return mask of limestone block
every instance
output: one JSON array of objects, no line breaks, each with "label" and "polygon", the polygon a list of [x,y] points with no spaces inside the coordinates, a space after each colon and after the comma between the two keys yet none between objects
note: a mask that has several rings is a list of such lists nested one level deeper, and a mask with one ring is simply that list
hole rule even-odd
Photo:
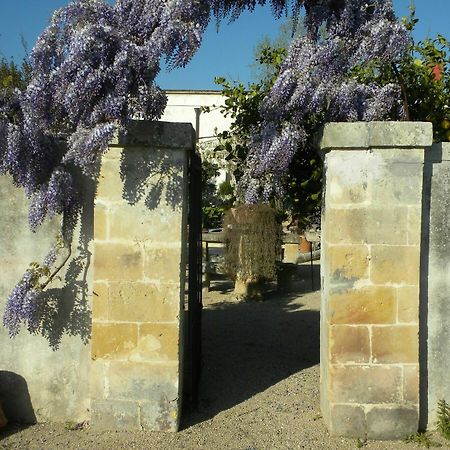
[{"label": "limestone block", "polygon": [[160,401],[165,398],[174,399],[178,399],[178,380],[179,376],[177,364],[169,363],[134,362],[130,361],[119,362],[117,361],[111,361],[107,370],[107,374],[109,385],[109,398],[121,400],[130,400]]},{"label": "limestone block", "polygon": [[175,431],[177,431],[179,418],[178,417],[178,410],[177,399],[171,399],[162,397],[158,402],[142,402],[140,414],[141,421],[141,425],[144,430]]},{"label": "limestone block", "polygon": [[417,409],[415,408],[399,406],[395,407],[389,407],[375,406],[366,414],[367,428],[367,437],[370,439],[378,439],[387,440],[402,439],[411,434],[417,432],[419,417]]},{"label": "limestone block", "polygon": [[419,320],[419,308],[418,304],[419,294],[419,286],[404,286],[397,289],[398,317],[398,323],[413,323],[417,324]]},{"label": "limestone block", "polygon": [[107,240],[109,235],[108,224],[107,208],[101,204],[97,204],[94,209],[94,235],[97,240]]},{"label": "limestone block", "polygon": [[390,403],[401,403],[403,395],[402,388],[402,372],[401,367],[391,366],[347,365],[349,366],[330,366],[330,400],[334,403],[375,404]]},{"label": "limestone block", "polygon": [[365,417],[364,408],[360,405],[348,405],[336,404],[332,406],[331,413],[331,419],[330,434],[345,437],[353,437],[357,436],[361,438],[365,438],[366,430]]},{"label": "limestone block", "polygon": [[93,290],[92,309],[92,313],[93,321],[104,320],[108,319],[108,312],[109,290],[108,283],[104,282],[95,282]]},{"label": "limestone block", "polygon": [[406,365],[403,367],[404,375],[404,392],[403,390],[404,401],[408,403],[417,404],[419,403],[419,364],[413,364],[411,365]]},{"label": "limestone block", "polygon": [[422,213],[421,208],[417,207],[412,207],[412,206],[408,208],[407,229],[407,241],[408,245],[420,245],[421,241],[421,231]]},{"label": "limestone block", "polygon": [[114,430],[121,430],[128,431],[141,429],[139,418],[139,405],[135,402],[129,401],[97,400],[93,400],[91,404],[91,424],[95,429]]},{"label": "limestone block", "polygon": [[367,286],[362,288],[339,292],[330,294],[329,301],[328,312],[330,324],[390,324],[395,323],[397,306],[396,303],[396,293],[394,288],[382,286]]},{"label": "limestone block", "polygon": [[111,145],[128,146],[144,146],[145,148],[152,147],[170,149],[189,149],[194,145],[195,133],[191,124],[185,123],[173,123],[160,121],[156,122],[152,122],[136,120],[130,122],[127,135],[120,134],[114,137],[111,142]]},{"label": "limestone block", "polygon": [[180,306],[180,294],[179,289],[171,285],[146,282],[111,282],[109,290],[108,316],[110,320],[120,322],[120,321],[143,322],[168,322],[173,321],[178,317]]},{"label": "limestone block", "polygon": [[331,276],[331,284],[353,283],[358,280],[368,278],[369,274],[369,247],[366,245],[343,245],[341,246],[329,246],[327,249],[327,260],[329,265],[328,269]]},{"label": "limestone block", "polygon": [[138,244],[133,244],[110,242],[95,242],[94,275],[96,281],[109,280],[119,280],[138,281],[143,279],[143,258]]},{"label": "limestone block", "polygon": [[390,122],[386,121],[382,122],[372,121],[374,122],[336,123],[327,123],[323,129],[320,144],[321,150],[338,149],[364,149],[373,147],[377,148],[390,147],[412,148],[427,147],[432,144],[432,124],[427,122]]},{"label": "limestone block", "polygon": [[101,170],[100,171],[97,192],[97,199],[96,204],[108,202],[122,202],[123,190],[123,182],[120,177],[118,160],[112,159],[111,160],[110,149],[102,160]]},{"label": "limestone block", "polygon": [[106,360],[99,359],[97,360],[91,360],[90,371],[90,396],[91,400],[100,400],[108,398],[108,386],[106,374],[107,374],[107,367],[110,361]]},{"label": "limestone block", "polygon": [[139,330],[138,343],[136,348],[130,353],[130,361],[153,361],[157,362],[178,361],[179,355],[179,322],[171,324],[152,323],[146,324],[139,324]]},{"label": "limestone block", "polygon": [[407,215],[408,211],[407,207],[390,207],[387,205],[383,208],[357,208],[327,209],[324,214],[324,220],[331,225],[326,231],[325,241],[334,244],[380,244],[403,245],[407,245],[407,234],[405,233],[407,222]]},{"label": "limestone block", "polygon": [[[385,150],[380,150],[378,154],[383,158],[384,168],[377,173],[372,173],[370,185],[371,197],[371,204],[376,207],[382,207],[386,205],[392,206],[411,205],[420,205],[422,196],[423,160],[423,150],[421,150],[421,158],[417,158],[416,161],[412,160],[415,157],[409,152],[405,154],[409,157],[403,161],[396,159],[389,160],[385,158],[384,154]],[[396,151],[401,153],[401,150]]]},{"label": "limestone block", "polygon": [[173,248],[163,248],[155,249],[151,248],[145,250],[144,271],[146,279],[157,280],[164,283],[172,282],[173,283],[179,283],[181,274],[181,264],[182,258],[180,246]]},{"label": "limestone block", "polygon": [[327,205],[331,207],[341,207],[345,205],[356,205],[361,206],[368,205],[369,199],[368,181],[371,172],[374,166],[371,155],[360,152],[352,152],[336,150],[327,155],[326,162],[327,173],[328,173],[326,196]]},{"label": "limestone block", "polygon": [[412,246],[397,246],[375,245],[371,247],[371,263],[370,270],[372,282],[376,284],[396,284],[419,285],[420,252],[418,247]]},{"label": "limestone block", "polygon": [[92,359],[111,359],[120,360],[127,359],[133,350],[137,347],[138,337],[138,329],[137,324],[129,323],[93,323],[92,328],[92,344],[91,355]]},{"label": "limestone block", "polygon": [[182,237],[182,215],[178,212],[168,209],[158,208],[154,210],[150,210],[144,205],[134,205],[124,204],[115,206],[111,211],[109,217],[110,230],[111,236],[116,236],[129,241],[137,240],[145,244],[155,242],[160,242],[163,237],[166,242],[180,242]]},{"label": "limestone block", "polygon": [[382,326],[384,327],[373,326],[372,331],[372,355],[374,363],[418,363],[418,325],[396,326]]},{"label": "limestone block", "polygon": [[350,326],[332,325],[330,331],[330,358],[332,363],[368,363],[370,359],[370,340],[368,327],[362,326]]}]

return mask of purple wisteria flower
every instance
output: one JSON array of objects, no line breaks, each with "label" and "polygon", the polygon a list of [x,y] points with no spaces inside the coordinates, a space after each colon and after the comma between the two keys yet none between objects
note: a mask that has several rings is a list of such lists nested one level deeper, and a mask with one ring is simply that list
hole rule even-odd
[{"label": "purple wisteria flower", "polygon": [[[159,119],[166,105],[166,96],[154,82],[164,58],[170,67],[185,66],[199,47],[205,30],[212,15],[219,20],[225,17],[235,18],[244,10],[252,10],[258,5],[270,4],[276,16],[289,9],[296,15],[304,8],[307,34],[294,41],[273,89],[262,105],[263,126],[261,132],[252,139],[246,172],[243,178],[247,201],[269,198],[272,192],[281,193],[281,181],[298,147],[303,145],[307,137],[302,122],[309,114],[322,115],[330,120],[372,120],[385,117],[388,111],[398,106],[395,86],[364,86],[351,79],[352,68],[375,58],[389,63],[401,54],[409,43],[407,31],[395,20],[391,0],[117,0],[113,5],[104,0],[74,0],[55,13],[49,25],[40,36],[31,54],[31,78],[25,91],[6,95],[0,87],[0,174],[9,173],[17,186],[23,187],[31,202],[29,218],[31,228],[36,229],[49,215],[62,214],[62,236],[69,246],[74,227],[80,215],[81,195],[74,182],[76,173],[97,178],[100,159],[114,133],[125,130],[130,118]],[[38,279],[28,270],[9,298],[3,322],[14,336],[21,322],[26,322],[30,331],[39,328],[32,304],[36,301]],[[44,268],[55,263],[57,257],[49,256],[44,263]]]},{"label": "purple wisteria flower", "polygon": [[[391,0],[343,0],[339,2],[328,0],[305,1],[307,34],[294,39],[278,77],[261,107],[262,127],[252,139],[249,146],[250,150],[247,161],[247,173],[242,182],[246,200],[256,202],[268,196],[267,182],[273,186],[272,192],[278,189],[296,150],[306,144],[306,132],[303,125],[308,117],[314,116],[326,121],[365,121],[386,119],[394,112],[401,116],[400,88],[394,85],[380,86],[374,84],[366,85],[358,82],[352,71],[356,68],[376,60],[391,64],[400,58],[410,43],[410,37],[403,25],[396,20]],[[320,27],[325,27],[325,33],[319,33]]]}]

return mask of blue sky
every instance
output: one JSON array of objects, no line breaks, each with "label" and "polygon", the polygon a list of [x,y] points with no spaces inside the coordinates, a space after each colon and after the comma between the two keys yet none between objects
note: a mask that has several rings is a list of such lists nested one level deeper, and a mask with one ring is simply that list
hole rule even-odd
[{"label": "blue sky", "polygon": [[[217,34],[215,23],[211,24],[206,33],[202,47],[187,67],[169,72],[162,72],[158,80],[161,87],[167,89],[218,89],[213,80],[215,76],[224,76],[230,79],[246,82],[250,81],[252,72],[250,66],[253,61],[254,48],[264,35],[271,37],[276,36],[280,22],[271,17],[270,8],[257,8],[254,13],[244,13],[237,21],[230,24],[222,23]],[[58,8],[67,4],[69,0],[2,0],[0,23],[0,55],[20,61],[24,54],[21,42],[21,35],[31,49],[37,37],[46,25],[53,11]],[[432,37],[439,33],[450,39],[449,21],[450,13],[450,0],[415,0],[417,16],[420,20],[415,35],[418,40],[428,36]],[[399,16],[407,15],[410,0],[394,0],[394,5]]]}]

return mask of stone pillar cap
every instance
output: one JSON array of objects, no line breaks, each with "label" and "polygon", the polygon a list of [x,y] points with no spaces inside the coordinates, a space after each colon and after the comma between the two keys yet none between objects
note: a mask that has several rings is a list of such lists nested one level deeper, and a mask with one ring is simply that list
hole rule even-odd
[{"label": "stone pillar cap", "polygon": [[141,146],[160,147],[166,149],[191,149],[195,144],[195,131],[190,123],[176,123],[160,121],[131,120],[128,125],[126,135],[118,133],[111,139],[110,146],[128,147]]},{"label": "stone pillar cap", "polygon": [[321,150],[328,151],[326,150],[337,149],[342,150],[346,149],[387,148],[418,148],[431,146],[433,141],[433,131],[431,122],[410,122],[388,121],[374,121],[372,122],[339,122],[327,123],[324,127],[318,141]]}]

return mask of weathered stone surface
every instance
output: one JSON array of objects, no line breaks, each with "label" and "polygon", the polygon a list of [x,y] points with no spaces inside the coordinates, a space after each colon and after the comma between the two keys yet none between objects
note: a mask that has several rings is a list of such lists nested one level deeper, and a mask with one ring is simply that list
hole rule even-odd
[{"label": "weathered stone surface", "polygon": [[340,246],[329,246],[327,249],[327,259],[331,276],[331,282],[333,286],[343,284],[353,283],[361,279],[368,278],[369,274],[369,247],[366,245],[344,245]]},{"label": "weathered stone surface", "polygon": [[[326,166],[329,177],[327,181],[328,187],[326,194],[327,205],[330,207],[341,207],[345,205],[352,206],[366,206],[370,203],[369,182],[370,173],[373,171],[374,166],[373,155],[367,153],[342,151],[336,150],[327,155]],[[348,175],[351,167],[351,176]]]},{"label": "weathered stone surface", "polygon": [[350,326],[332,325],[330,331],[330,357],[332,363],[368,363],[370,359],[370,346],[369,329],[364,326]]},{"label": "weathered stone surface", "polygon": [[418,303],[419,295],[419,286],[404,286],[397,289],[398,315],[398,319],[399,323],[413,323],[418,324],[419,316],[419,307]]},{"label": "weathered stone surface", "polygon": [[407,245],[407,235],[405,231],[407,223],[407,207],[390,208],[387,204],[384,208],[325,209],[325,220],[333,225],[327,229],[325,238],[327,243],[334,244],[374,244]]},{"label": "weathered stone surface", "polygon": [[365,438],[366,431],[365,416],[364,409],[359,405],[348,405],[336,404],[332,406],[331,415],[331,421],[330,434],[345,437],[354,437]]},{"label": "weathered stone surface", "polygon": [[403,393],[405,402],[411,403],[417,405],[419,402],[419,364],[413,364],[411,365],[406,365],[403,367],[404,375],[404,389]]},{"label": "weathered stone surface", "polygon": [[129,354],[137,347],[138,335],[138,328],[137,324],[129,323],[93,323],[92,330],[92,345],[91,354],[92,359],[108,359],[121,360],[128,359]]},{"label": "weathered stone surface", "polygon": [[143,402],[141,405],[141,425],[143,429],[148,430],[171,431],[177,431],[179,422],[178,405],[178,399],[175,399],[170,400],[164,396],[160,398],[158,402]]},{"label": "weathered stone surface", "polygon": [[180,341],[179,343],[179,322],[171,324],[164,324],[152,323],[139,325],[139,331],[138,344],[135,350],[132,350],[129,357],[131,361],[151,361],[158,362],[171,361],[178,362]]},{"label": "weathered stone surface", "polygon": [[[15,339],[10,339],[6,328],[0,325],[0,397],[5,414],[10,422],[21,421],[28,423],[47,421],[63,422],[68,420],[81,421],[89,419],[89,363],[89,345],[85,344],[89,340],[90,324],[90,295],[92,287],[91,271],[84,272],[78,276],[73,269],[66,281],[67,268],[74,267],[71,260],[58,274],[63,280],[55,280],[49,287],[50,294],[56,299],[58,314],[48,314],[44,328],[46,335],[30,334],[24,327]],[[1,268],[0,287],[0,311],[2,315],[10,293],[32,261],[41,262],[54,243],[59,231],[60,218],[56,216],[42,224],[34,234],[29,228],[28,219],[29,202],[22,189],[17,188],[8,175],[1,175],[0,180],[0,264]],[[85,209],[83,228],[84,234],[81,240],[79,226],[74,231],[73,257],[80,257],[78,245],[91,252],[88,241],[92,231],[92,198],[89,186],[81,185],[84,191]],[[81,302],[82,292],[76,299],[73,293],[81,287],[85,287],[86,303]],[[86,258],[79,258],[79,262],[86,263]],[[76,322],[69,319],[72,312]],[[73,335],[68,335],[69,325]]]},{"label": "weathered stone surface", "polygon": [[388,205],[395,206],[420,204],[422,187],[423,155],[423,149],[409,149],[405,152],[400,149],[375,149],[368,151],[351,152],[343,150],[335,150],[326,156],[326,166],[329,176],[327,180],[328,188],[326,192],[326,199],[328,207],[363,207],[382,208]]},{"label": "weathered stone surface", "polygon": [[338,149],[366,149],[372,147],[392,147],[396,148],[421,147],[431,146],[432,142],[432,124],[427,122],[375,122],[335,123],[330,123],[326,124],[322,133],[320,144],[321,150]]},{"label": "weathered stone surface", "polygon": [[418,431],[418,412],[416,408],[406,407],[390,407],[376,406],[367,412],[366,418],[367,424],[367,438],[372,439],[389,440],[402,439]]},{"label": "weathered stone surface", "polygon": [[112,236],[119,236],[123,239],[130,240],[137,240],[143,243],[144,245],[157,242],[164,236],[166,242],[180,242],[182,237],[182,215],[178,212],[171,211],[166,209],[159,208],[153,211],[149,210],[145,205],[131,205],[125,204],[113,208],[109,215],[110,231]]},{"label": "weathered stone surface", "polygon": [[105,400],[108,396],[108,386],[107,373],[106,371],[109,364],[108,360],[98,359],[100,360],[91,360],[90,373],[90,396],[91,400]]},{"label": "weathered stone surface", "polygon": [[91,425],[94,429],[115,430],[124,430],[129,431],[141,429],[139,418],[139,406],[137,402],[129,401],[103,400],[94,400],[91,405]]},{"label": "weathered stone surface", "polygon": [[388,205],[395,205],[399,206],[408,205],[420,205],[422,193],[422,180],[423,164],[411,164],[411,162],[403,162],[394,161],[389,164],[384,172],[380,175],[378,179],[373,180],[371,187],[371,203],[374,207]]},{"label": "weathered stone surface", "polygon": [[157,280],[164,283],[170,282],[175,283],[180,283],[181,265],[182,262],[181,257],[181,248],[176,248],[147,249],[145,252],[144,269],[145,277],[150,280]]},{"label": "weathered stone surface", "polygon": [[331,390],[330,399],[335,403],[375,404],[388,403],[401,403],[403,394],[402,391],[402,374],[401,367],[391,366],[350,365],[348,366],[330,366],[330,386]]},{"label": "weathered stone surface", "polygon": [[421,227],[422,213],[421,208],[417,207],[408,207],[407,231],[407,241],[408,245],[420,245],[421,239]]},{"label": "weathered stone surface", "polygon": [[420,252],[418,247],[406,246],[397,246],[375,245],[371,247],[371,265],[370,270],[372,282],[376,284],[398,284],[419,285]]},{"label": "weathered stone surface", "polygon": [[[431,206],[424,214],[424,221],[425,235],[429,231],[429,251],[425,258],[428,263],[428,273],[423,273],[423,287],[429,287],[422,292],[427,315],[423,309],[421,313],[428,319],[427,327],[428,361],[426,362],[428,371],[428,420],[429,426],[433,427],[437,418],[437,404],[440,399],[445,399],[450,403],[450,385],[449,381],[450,365],[450,328],[449,323],[450,311],[450,152],[450,143],[434,144],[426,161],[425,174],[429,181],[427,187],[431,193],[430,202]],[[429,219],[429,229],[427,225],[427,219]],[[426,241],[423,249],[426,250]]]},{"label": "weathered stone surface", "polygon": [[353,289],[336,293],[330,295],[329,299],[328,312],[330,324],[386,324],[395,323],[396,319],[396,294],[394,288],[381,286],[368,286],[358,289]]},{"label": "weathered stone surface", "polygon": [[92,305],[92,315],[94,321],[105,321],[108,317],[109,288],[107,282],[94,282]]},{"label": "weathered stone surface", "polygon": [[143,146],[147,148],[151,147],[169,149],[189,149],[194,145],[195,133],[191,124],[187,123],[152,122],[136,120],[130,122],[129,131],[126,135],[117,135],[112,140],[111,145],[128,146],[126,147],[139,146]]},{"label": "weathered stone surface", "polygon": [[107,240],[109,235],[108,221],[107,210],[105,206],[101,204],[97,204],[94,209],[94,234],[97,240]]},{"label": "weathered stone surface", "polygon": [[94,269],[96,281],[119,280],[138,281],[143,279],[143,259],[142,254],[137,244],[129,243],[131,244],[110,242],[95,242],[95,250]]},{"label": "weathered stone surface", "polygon": [[97,197],[96,204],[115,202],[123,202],[123,182],[120,177],[119,164],[117,160],[110,158],[110,150],[103,159],[99,176],[99,181],[97,191]]},{"label": "weathered stone surface", "polygon": [[168,322],[173,321],[178,317],[180,308],[180,295],[179,288],[172,285],[162,284],[158,284],[147,282],[111,282],[109,292],[108,318],[113,321],[150,322]]},{"label": "weathered stone surface", "polygon": [[[422,234],[422,193],[427,191],[427,174],[423,174],[424,160],[424,147],[432,142],[431,124],[415,123],[374,122],[349,124],[328,124],[323,131],[321,146],[325,153],[325,208],[322,212],[322,248],[321,365],[321,407],[326,422],[332,433],[350,436],[363,436],[366,430],[375,439],[402,437],[409,432],[417,431],[418,381],[418,343],[419,267],[428,265],[425,254],[420,261],[420,246],[427,229]],[[346,415],[354,418],[355,425],[344,419]],[[427,317],[422,306],[421,317]],[[421,286],[427,286],[424,277]]]},{"label": "weathered stone surface", "polygon": [[156,364],[149,362],[135,362],[127,361],[121,362],[111,361],[107,373],[109,381],[109,394],[111,399],[126,400],[132,400],[159,401],[163,394],[170,399],[178,398],[178,364]]},{"label": "weathered stone surface", "polygon": [[407,325],[403,326],[397,325],[393,326],[373,326],[372,331],[372,355],[374,363],[383,363],[387,364],[400,363],[418,363],[418,325]]}]

